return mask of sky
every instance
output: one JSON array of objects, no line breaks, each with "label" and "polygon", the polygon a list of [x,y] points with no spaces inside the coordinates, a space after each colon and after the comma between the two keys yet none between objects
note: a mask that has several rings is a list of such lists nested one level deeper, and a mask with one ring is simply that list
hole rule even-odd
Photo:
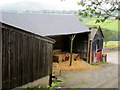
[{"label": "sky", "polygon": [[65,10],[79,10],[80,9],[80,5],[79,7],[76,2],[81,1],[79,0],[61,0],[63,1],[59,0],[0,0],[0,6],[5,6],[16,3],[21,2],[25,2],[23,1],[27,2],[26,1],[30,2],[28,1],[33,2],[39,3],[44,5],[49,6],[50,9],[54,9]]}]

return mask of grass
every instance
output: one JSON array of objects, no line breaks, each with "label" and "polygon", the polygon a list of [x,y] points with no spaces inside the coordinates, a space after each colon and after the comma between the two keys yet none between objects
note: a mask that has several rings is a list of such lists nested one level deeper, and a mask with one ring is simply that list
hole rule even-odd
[{"label": "grass", "polygon": [[52,86],[62,83],[62,81],[58,80],[53,80],[52,82]]},{"label": "grass", "polygon": [[[98,23],[96,24],[95,22],[97,18],[82,18],[84,24],[87,25],[99,25],[103,28],[105,28],[109,30],[116,31],[118,32],[119,30],[118,26],[120,23],[120,21],[116,20],[114,20],[114,18],[107,19],[106,21],[102,23]],[[110,41],[108,42],[106,47],[113,47],[120,46],[120,41]],[[104,42],[104,46],[105,48],[105,44]]]},{"label": "grass", "polygon": [[108,28],[106,29],[111,30],[118,31],[119,27],[118,29],[118,22],[120,25],[120,21],[115,20],[113,19],[109,19],[102,23],[96,23],[98,24],[95,23],[96,19],[97,18],[82,18],[84,24],[87,25],[99,25],[103,28]]},{"label": "grass", "polygon": [[[106,47],[115,47],[120,46],[120,41],[108,41]],[[104,43],[104,48],[105,46],[105,41]]]},{"label": "grass", "polygon": [[[30,87],[23,89],[26,90],[53,90],[51,89],[55,90],[54,87],[46,86],[36,86],[34,87]],[[53,80],[52,82],[52,86],[62,83],[62,81],[60,80]]]}]

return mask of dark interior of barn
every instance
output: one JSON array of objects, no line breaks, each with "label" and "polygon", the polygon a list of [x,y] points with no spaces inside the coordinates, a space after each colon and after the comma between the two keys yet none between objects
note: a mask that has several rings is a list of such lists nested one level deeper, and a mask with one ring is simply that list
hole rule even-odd
[{"label": "dark interior of barn", "polygon": [[[73,42],[73,53],[79,54],[83,59],[86,59],[87,58],[88,44],[88,33],[79,33],[81,34],[76,34],[76,35]],[[61,35],[57,36],[51,36],[50,38],[54,39],[56,42],[53,47],[54,50],[59,49],[63,52],[70,52],[71,38],[70,40],[71,36],[72,35]]]}]

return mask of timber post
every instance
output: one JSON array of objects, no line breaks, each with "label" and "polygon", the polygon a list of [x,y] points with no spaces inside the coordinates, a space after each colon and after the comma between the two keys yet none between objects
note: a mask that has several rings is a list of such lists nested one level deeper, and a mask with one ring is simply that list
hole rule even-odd
[{"label": "timber post", "polygon": [[51,88],[52,84],[52,72],[49,76],[49,85]]},{"label": "timber post", "polygon": [[73,46],[73,42],[76,35],[72,35],[71,37],[71,41],[70,50],[70,67],[72,64],[72,56]]},{"label": "timber post", "polygon": [[89,63],[90,55],[90,40],[88,38],[88,47],[87,58],[87,63]]},{"label": "timber post", "polygon": [[92,42],[90,42],[90,65],[92,63],[93,57],[92,46]]}]

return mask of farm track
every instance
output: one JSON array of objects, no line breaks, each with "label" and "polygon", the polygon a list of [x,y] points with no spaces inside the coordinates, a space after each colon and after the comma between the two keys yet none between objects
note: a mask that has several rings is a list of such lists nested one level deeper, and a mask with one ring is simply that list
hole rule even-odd
[{"label": "farm track", "polygon": [[95,70],[81,71],[70,71],[62,73],[62,76],[60,77],[58,77],[58,79],[62,79],[63,81],[64,82],[53,87],[69,88],[118,88],[118,65],[116,64],[102,64],[101,66],[103,67]]}]

